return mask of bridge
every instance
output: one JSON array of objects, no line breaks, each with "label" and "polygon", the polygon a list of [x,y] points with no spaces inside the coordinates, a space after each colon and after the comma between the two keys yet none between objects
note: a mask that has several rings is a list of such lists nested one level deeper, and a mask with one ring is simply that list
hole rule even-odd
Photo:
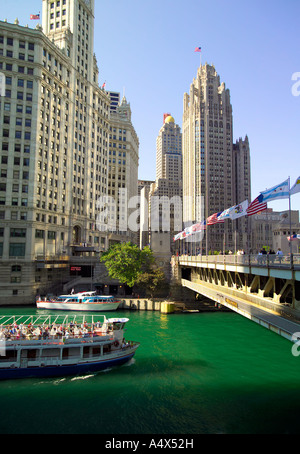
[{"label": "bridge", "polygon": [[198,294],[210,298],[218,305],[222,305],[292,341],[300,340],[300,256],[296,255],[279,257],[275,255],[226,255],[194,256],[182,255],[177,257],[173,256],[171,261],[173,276],[178,283]]}]

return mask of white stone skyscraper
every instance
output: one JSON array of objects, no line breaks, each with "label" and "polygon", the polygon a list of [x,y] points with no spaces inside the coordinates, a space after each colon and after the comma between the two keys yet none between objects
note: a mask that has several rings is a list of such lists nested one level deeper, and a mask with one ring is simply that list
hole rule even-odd
[{"label": "white stone skyscraper", "polygon": [[[168,250],[172,247],[174,232],[178,232],[181,228],[182,224],[182,135],[180,127],[176,124],[174,118],[170,115],[165,114],[163,125],[160,130],[156,142],[156,181],[152,184],[149,196],[150,214],[151,245],[154,249],[162,245],[162,237],[154,233],[154,231],[166,233],[165,237],[169,241],[164,241],[164,245]],[[164,196],[167,202],[165,207],[161,202]]]},{"label": "white stone skyscraper", "polygon": [[130,241],[137,244],[138,232],[129,228],[128,221],[133,209],[128,209],[129,201],[134,197],[138,195],[138,176],[139,154],[139,140],[131,119],[131,108],[124,95],[122,99],[117,106],[111,104],[110,115],[109,155],[108,164],[108,195],[114,199],[115,203],[115,211],[110,213],[110,221],[114,221],[115,229],[108,234],[108,246],[118,242]]},{"label": "white stone skyscraper", "polygon": [[[19,25],[17,20],[12,24],[0,21],[0,71],[5,77],[5,96],[0,96],[0,220],[0,303],[32,304],[37,293],[44,293],[56,283],[64,284],[66,279],[84,277],[92,280],[94,269],[99,260],[99,252],[108,246],[107,234],[97,229],[97,219],[100,210],[96,202],[108,193],[108,172],[111,96],[98,84],[99,72],[94,51],[94,0],[43,0],[42,27],[38,24],[35,29]],[[123,184],[129,174],[131,155],[137,166],[137,157],[126,147],[131,147],[126,128],[122,128],[122,170],[117,175],[117,182]],[[136,183],[131,182],[137,189],[137,171],[135,170]],[[136,137],[134,147],[138,146]]]},{"label": "white stone skyscraper", "polygon": [[156,179],[165,178],[176,181],[182,181],[182,134],[179,125],[175,124],[175,120],[171,115],[167,115],[164,119],[164,123],[159,132],[156,142]]}]

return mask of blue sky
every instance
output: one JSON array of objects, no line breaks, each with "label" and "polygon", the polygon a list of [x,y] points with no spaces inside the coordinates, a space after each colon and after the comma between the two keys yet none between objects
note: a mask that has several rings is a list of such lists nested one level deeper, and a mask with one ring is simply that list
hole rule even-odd
[{"label": "blue sky", "polygon": [[[233,111],[234,141],[248,134],[251,152],[252,200],[262,191],[281,182],[290,176],[292,185],[300,173],[299,157],[300,145],[300,96],[292,96],[292,75],[300,70],[300,35],[299,28],[300,0],[253,0],[249,2],[242,0],[148,0],[95,0],[95,51],[100,71],[99,85],[106,81],[106,89],[124,92],[132,107],[132,119],[140,141],[140,156],[139,179],[155,179],[156,138],[162,124],[164,112],[171,112],[177,124],[182,125],[183,92],[188,92],[200,62],[200,54],[194,52],[195,47],[202,46],[202,63],[214,64],[222,82],[230,89]],[[35,26],[37,22],[29,20],[29,16],[42,10],[42,0],[16,0],[11,3],[2,0],[0,18],[13,22],[17,16],[21,25]],[[275,210],[288,209],[288,200],[268,203]],[[292,197],[292,209],[300,209],[300,192]]]}]

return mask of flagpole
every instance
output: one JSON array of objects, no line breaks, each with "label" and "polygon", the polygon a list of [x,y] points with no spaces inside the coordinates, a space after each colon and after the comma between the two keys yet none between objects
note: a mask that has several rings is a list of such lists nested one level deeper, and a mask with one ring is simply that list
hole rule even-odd
[{"label": "flagpole", "polygon": [[291,204],[290,183],[290,175],[288,179],[289,185],[289,213],[290,231],[290,239],[289,243],[290,253],[290,260],[291,268],[293,267],[293,263],[292,248],[292,240],[291,242],[292,230],[291,213]]}]

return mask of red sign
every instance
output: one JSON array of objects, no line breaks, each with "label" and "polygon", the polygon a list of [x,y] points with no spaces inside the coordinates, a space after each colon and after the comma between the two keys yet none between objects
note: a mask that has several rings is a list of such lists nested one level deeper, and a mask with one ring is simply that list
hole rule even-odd
[{"label": "red sign", "polygon": [[77,267],[73,266],[75,267],[71,267],[71,271],[81,271],[81,267]]}]

